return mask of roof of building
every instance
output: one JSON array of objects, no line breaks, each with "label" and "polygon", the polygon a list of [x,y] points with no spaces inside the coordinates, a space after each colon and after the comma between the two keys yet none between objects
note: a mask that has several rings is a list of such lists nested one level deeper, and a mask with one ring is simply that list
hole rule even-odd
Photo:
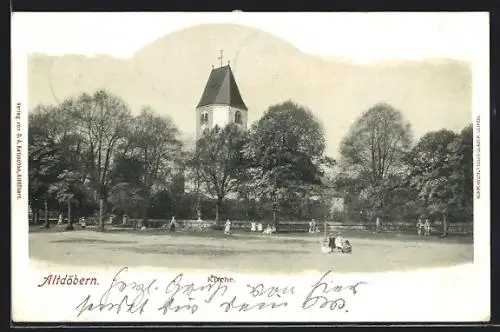
[{"label": "roof of building", "polygon": [[216,104],[227,105],[245,110],[248,110],[241,96],[232,71],[229,65],[214,69],[211,72],[199,103],[196,108],[208,105]]}]

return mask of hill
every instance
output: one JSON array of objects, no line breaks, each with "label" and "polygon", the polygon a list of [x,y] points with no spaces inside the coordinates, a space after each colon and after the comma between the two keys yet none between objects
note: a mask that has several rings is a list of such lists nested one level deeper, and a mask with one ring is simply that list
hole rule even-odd
[{"label": "hill", "polygon": [[249,109],[249,123],[258,119],[270,105],[291,99],[308,107],[324,125],[327,137],[327,148],[329,155],[336,157],[339,144],[349,127],[361,113],[377,102],[384,101],[401,110],[413,126],[414,132],[417,137],[428,131],[444,127],[459,131],[471,118],[471,73],[467,64],[453,60],[441,59],[417,62],[399,61],[363,65],[344,59],[322,57],[304,53],[292,45],[263,31],[238,25],[216,24],[196,26],[170,34],[146,46],[129,59],[117,59],[105,55],[92,57],[69,55],[58,57],[36,54],[29,55],[28,72],[28,101],[31,108],[40,103],[56,103],[69,96],[104,88],[122,97],[130,106],[133,112],[138,113],[142,105],[149,104],[160,114],[171,116],[184,134],[186,140],[193,140],[195,129],[194,109],[200,98],[212,65],[220,65],[217,59],[220,49],[224,50],[225,64],[229,59],[244,100]]}]

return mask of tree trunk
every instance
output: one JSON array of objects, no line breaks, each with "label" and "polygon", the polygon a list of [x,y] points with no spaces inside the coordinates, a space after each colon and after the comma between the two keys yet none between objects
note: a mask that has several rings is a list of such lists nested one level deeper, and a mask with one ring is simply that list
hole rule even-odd
[{"label": "tree trunk", "polygon": [[67,201],[68,217],[68,226],[65,228],[68,230],[73,230],[74,228],[72,219],[71,214],[71,201],[69,200]]},{"label": "tree trunk", "polygon": [[221,202],[221,200],[217,199],[216,202],[215,220],[216,227],[218,227],[220,226],[219,213]]},{"label": "tree trunk", "polygon": [[146,224],[148,220],[148,207],[145,203],[145,205],[142,209],[142,217],[139,224],[139,228],[142,228],[142,226],[147,226]]},{"label": "tree trunk", "polygon": [[104,231],[104,220],[103,216],[104,204],[104,199],[101,197],[99,200],[99,231]]},{"label": "tree trunk", "polygon": [[278,217],[277,215],[278,205],[279,204],[275,203],[273,205],[273,225],[276,229],[277,231],[278,225]]},{"label": "tree trunk", "polygon": [[37,223],[37,213],[35,208],[33,207],[31,207],[32,213],[32,219],[31,221],[33,225],[36,225]]},{"label": "tree trunk", "polygon": [[448,234],[448,223],[446,214],[443,214],[443,236],[447,236]]},{"label": "tree trunk", "polygon": [[380,233],[380,229],[381,227],[380,222],[380,218],[378,215],[376,218],[376,232],[379,233]]},{"label": "tree trunk", "polygon": [[48,207],[47,202],[48,201],[44,200],[45,218],[45,222],[44,226],[45,228],[49,228],[50,227],[48,213]]}]

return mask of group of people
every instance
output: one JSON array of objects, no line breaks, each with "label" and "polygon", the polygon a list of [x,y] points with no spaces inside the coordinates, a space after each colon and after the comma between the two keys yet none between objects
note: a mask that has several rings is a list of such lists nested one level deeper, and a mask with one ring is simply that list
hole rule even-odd
[{"label": "group of people", "polygon": [[174,215],[169,223],[167,225],[167,223],[162,226],[163,229],[167,229],[167,227],[169,231],[176,231],[178,225],[176,221]]},{"label": "group of people", "polygon": [[320,231],[318,225],[316,223],[315,219],[312,219],[309,223],[309,228],[308,232],[311,233],[319,233]]},{"label": "group of people", "polygon": [[351,253],[352,251],[352,246],[349,241],[345,239],[341,233],[333,234],[335,233],[330,233],[327,238],[323,241],[322,246],[322,251],[325,253],[330,253],[336,251],[344,253]]},{"label": "group of people", "polygon": [[417,233],[419,236],[423,234],[425,236],[429,236],[430,234],[430,229],[431,229],[429,220],[427,218],[423,223],[421,219],[419,219],[417,223]]},{"label": "group of people", "polygon": [[253,232],[261,232],[265,234],[269,234],[276,233],[276,227],[269,224],[267,225],[265,229],[263,229],[263,225],[260,221],[259,223],[255,222],[251,222],[251,226],[250,231]]}]

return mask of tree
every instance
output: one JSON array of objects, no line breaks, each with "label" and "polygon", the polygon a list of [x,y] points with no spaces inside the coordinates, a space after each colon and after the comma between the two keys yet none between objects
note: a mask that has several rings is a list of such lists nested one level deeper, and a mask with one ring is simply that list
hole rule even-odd
[{"label": "tree", "polygon": [[104,225],[103,212],[105,202],[107,198],[110,180],[110,171],[113,165],[114,153],[120,141],[124,139],[129,131],[129,126],[131,118],[129,108],[120,98],[105,91],[99,90],[92,96],[84,93],[79,98],[68,103],[65,106],[73,115],[76,121],[76,129],[78,134],[84,139],[85,145],[85,150],[82,154],[83,161],[92,183],[99,197],[99,230],[104,230]]},{"label": "tree", "polygon": [[55,162],[57,151],[56,144],[46,129],[51,127],[53,108],[41,106],[35,109],[33,113],[29,114],[28,146],[29,170],[29,203],[32,210],[32,214],[35,225],[39,218],[38,213],[44,202],[45,212],[45,227],[49,227],[46,201],[50,198],[48,190],[51,182],[55,181],[57,177],[57,168]]},{"label": "tree", "polygon": [[453,183],[456,187],[456,192],[460,195],[461,199],[459,214],[466,220],[473,220],[473,142],[473,129],[472,124],[467,124],[462,130],[455,141],[453,148],[455,152],[457,166],[457,170],[452,178]]},{"label": "tree", "polygon": [[215,200],[215,217],[216,225],[219,226],[219,215],[222,201],[228,194],[237,190],[238,186],[238,180],[241,176],[242,170],[242,148],[245,140],[244,135],[238,127],[232,123],[223,128],[215,127],[197,142],[196,151],[194,158],[191,163],[198,172],[201,182],[209,195]]},{"label": "tree", "polygon": [[137,173],[141,190],[137,193],[142,197],[142,204],[140,207],[142,217],[141,224],[144,224],[148,218],[148,210],[151,204],[151,198],[154,194],[152,191],[154,186],[161,180],[172,175],[172,171],[179,165],[179,161],[182,145],[178,138],[179,131],[171,119],[166,117],[157,116],[151,107],[145,106],[137,117],[133,119],[131,133],[128,137],[125,150],[125,155],[135,159],[140,165],[140,172]]},{"label": "tree", "polygon": [[83,187],[82,179],[82,175],[75,171],[64,170],[58,177],[58,181],[54,182],[50,187],[49,190],[54,195],[58,202],[67,204],[67,211],[68,223],[67,230],[72,230],[74,229],[73,225],[72,210],[71,208],[72,204],[78,204],[82,200],[85,195]]},{"label": "tree", "polygon": [[273,205],[273,222],[277,227],[278,221],[277,215],[283,203],[303,194],[311,189],[311,185],[321,185],[321,178],[325,166],[330,166],[334,164],[333,160],[324,156],[325,140],[323,129],[308,109],[291,101],[270,106],[261,119],[251,128],[250,135],[244,151],[244,156],[249,164],[247,176],[252,179],[249,184],[253,192],[265,201],[271,201]]},{"label": "tree", "polygon": [[388,201],[387,194],[392,188],[398,177],[401,178],[406,176],[408,171],[404,163],[405,154],[411,149],[412,136],[410,124],[405,121],[400,111],[385,103],[380,103],[365,111],[361,116],[351,127],[346,137],[342,140],[340,149],[341,155],[341,165],[343,177],[355,179],[357,184],[361,183],[362,187],[358,189],[361,196],[366,200],[371,202],[372,215],[378,216],[386,210]]},{"label": "tree", "polygon": [[416,189],[418,199],[425,205],[425,211],[429,214],[441,214],[443,218],[443,234],[447,233],[447,216],[453,207],[453,188],[449,180],[454,171],[452,145],[456,138],[456,134],[449,130],[444,129],[442,130],[428,133],[422,137],[412,151],[411,155],[412,173],[410,177],[412,186]]},{"label": "tree", "polygon": [[135,211],[140,211],[144,204],[144,198],[142,195],[141,188],[139,188],[133,184],[125,182],[120,182],[110,188],[109,197],[109,201],[113,206],[113,212],[119,215],[127,214],[132,217]]},{"label": "tree", "polygon": [[[35,220],[38,217],[36,212],[40,207],[42,201],[44,203],[45,211],[45,227],[49,227],[48,218],[48,203],[54,200],[53,190],[50,190],[52,186],[60,180],[60,175],[70,169],[76,168],[79,164],[79,160],[81,141],[78,136],[71,131],[73,127],[73,121],[69,113],[64,111],[64,107],[46,106],[38,105],[29,116],[29,197],[30,205],[33,210],[33,216]],[[64,101],[63,106],[67,105],[69,101]]]},{"label": "tree", "polygon": [[460,134],[444,129],[428,133],[422,137],[412,151],[410,160],[412,168],[411,179],[411,184],[417,193],[417,198],[425,207],[426,213],[430,215],[440,214],[443,221],[443,236],[447,235],[449,216],[458,210],[461,215],[468,210],[472,213],[472,126],[467,126]]}]

